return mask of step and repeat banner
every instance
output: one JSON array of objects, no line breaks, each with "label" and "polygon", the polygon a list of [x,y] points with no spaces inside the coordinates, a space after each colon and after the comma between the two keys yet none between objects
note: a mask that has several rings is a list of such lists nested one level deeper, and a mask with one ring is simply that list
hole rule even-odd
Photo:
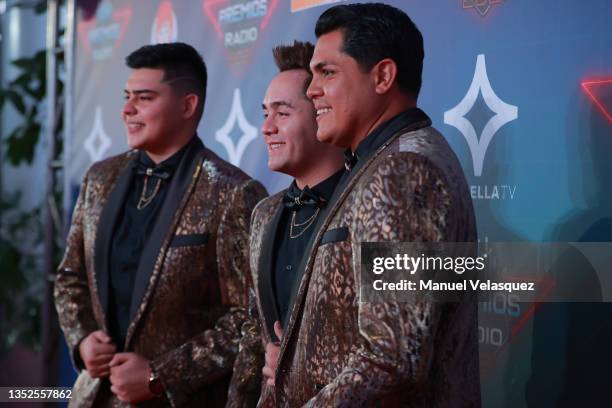
[{"label": "step and repeat banner", "polygon": [[[475,206],[480,242],[612,242],[612,73],[612,2],[608,0],[573,1],[569,0],[397,0],[385,2],[406,11],[422,31],[425,43],[423,86],[418,103],[458,154],[466,174]],[[205,112],[198,131],[205,145],[264,184],[272,194],[289,185],[290,179],[267,169],[267,155],[260,129],[263,120],[261,104],[267,85],[276,72],[271,52],[274,46],[300,40],[316,41],[313,28],[319,15],[332,4],[349,3],[338,0],[77,0],[73,132],[67,139],[66,176],[74,198],[86,169],[94,162],[128,149],[121,114],[124,86],[129,74],[123,59],[132,51],[145,44],[180,41],[195,45],[206,61],[209,76]],[[532,302],[520,302],[509,293],[481,303],[479,335],[484,406],[508,407],[589,405],[589,401],[612,402],[612,309],[609,303],[547,303],[545,298],[564,282],[553,282]],[[594,286],[599,282],[595,267],[585,258],[581,264],[577,253],[577,273]]]}]

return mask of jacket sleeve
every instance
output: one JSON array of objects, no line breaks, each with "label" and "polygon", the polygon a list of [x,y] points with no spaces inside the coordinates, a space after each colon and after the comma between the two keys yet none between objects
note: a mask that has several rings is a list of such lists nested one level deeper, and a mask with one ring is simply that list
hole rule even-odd
[{"label": "jacket sleeve", "polygon": [[[305,406],[310,407],[353,407],[368,406],[399,387],[418,390],[426,382],[433,352],[433,347],[443,304],[432,301],[428,295],[412,303],[401,303],[388,298],[375,302],[360,302],[358,309],[359,335],[358,346],[339,375],[319,391]],[[359,244],[363,242],[452,241],[449,232],[454,205],[445,179],[437,168],[427,159],[412,152],[398,157],[390,157],[375,170],[368,185],[362,190],[358,211],[363,215],[352,234],[352,270],[356,274],[355,281],[360,283],[359,268]]]},{"label": "jacket sleeve", "polygon": [[223,304],[229,307],[229,311],[218,319],[213,329],[207,330],[169,353],[151,362],[152,369],[157,373],[164,387],[166,396],[173,407],[181,407],[190,401],[190,396],[204,384],[211,384],[231,372],[238,350],[242,327],[247,317],[248,291],[250,284],[250,271],[248,263],[248,241],[251,212],[257,203],[267,195],[264,188],[258,181],[250,180],[243,184],[234,188],[221,205],[224,209],[218,226],[216,246],[218,272]]},{"label": "jacket sleeve", "polygon": [[249,290],[249,315],[242,327],[242,336],[240,340],[238,355],[233,367],[233,372],[228,394],[228,400],[226,408],[250,408],[256,406],[260,395],[265,352],[262,341],[261,327],[258,314],[254,290]]},{"label": "jacket sleeve", "polygon": [[72,361],[76,369],[80,370],[84,368],[78,349],[80,341],[89,334],[99,328],[95,320],[91,304],[91,297],[87,277],[84,249],[84,228],[88,182],[88,175],[86,175],[82,184],[72,218],[72,222],[67,239],[65,254],[57,270],[54,289],[55,303],[61,328],[65,336]]}]

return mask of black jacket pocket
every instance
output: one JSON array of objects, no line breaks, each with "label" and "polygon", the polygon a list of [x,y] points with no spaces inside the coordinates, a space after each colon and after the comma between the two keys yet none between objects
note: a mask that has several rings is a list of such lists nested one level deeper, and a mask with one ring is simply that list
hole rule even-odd
[{"label": "black jacket pocket", "polygon": [[208,232],[203,234],[176,235],[175,235],[172,240],[170,244],[171,247],[191,246],[204,245],[208,243],[209,237]]},{"label": "black jacket pocket", "polygon": [[328,243],[346,241],[348,237],[349,233],[348,227],[341,227],[330,230],[326,231],[322,237],[320,245],[323,245]]}]

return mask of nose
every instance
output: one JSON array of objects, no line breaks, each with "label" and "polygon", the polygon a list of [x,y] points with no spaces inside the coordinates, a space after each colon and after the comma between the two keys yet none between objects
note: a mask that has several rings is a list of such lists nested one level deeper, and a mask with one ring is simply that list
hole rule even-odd
[{"label": "nose", "polygon": [[265,136],[269,136],[277,133],[278,130],[275,121],[274,116],[273,114],[269,114],[264,120],[264,121],[261,128],[262,134]]},{"label": "nose", "polygon": [[315,74],[312,79],[306,91],[306,94],[308,98],[314,101],[316,98],[322,96],[322,89],[319,84],[318,76]]},{"label": "nose", "polygon": [[130,116],[135,114],[136,113],[136,109],[134,105],[133,101],[131,98],[127,98],[123,106],[122,113],[123,116]]}]

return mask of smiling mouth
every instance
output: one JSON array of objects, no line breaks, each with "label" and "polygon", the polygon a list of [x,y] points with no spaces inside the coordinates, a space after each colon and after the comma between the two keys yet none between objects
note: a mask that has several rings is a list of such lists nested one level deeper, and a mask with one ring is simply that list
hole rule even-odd
[{"label": "smiling mouth", "polygon": [[319,108],[318,110],[317,108],[316,114],[317,118],[332,111],[332,109],[330,108]]},{"label": "smiling mouth", "polygon": [[143,123],[135,122],[129,122],[131,123],[126,123],[126,126],[129,133],[132,133],[137,132],[143,128],[144,128],[145,125]]},{"label": "smiling mouth", "polygon": [[282,147],[285,143],[280,143],[281,142],[277,143],[269,143],[268,146],[270,151],[276,150]]}]

